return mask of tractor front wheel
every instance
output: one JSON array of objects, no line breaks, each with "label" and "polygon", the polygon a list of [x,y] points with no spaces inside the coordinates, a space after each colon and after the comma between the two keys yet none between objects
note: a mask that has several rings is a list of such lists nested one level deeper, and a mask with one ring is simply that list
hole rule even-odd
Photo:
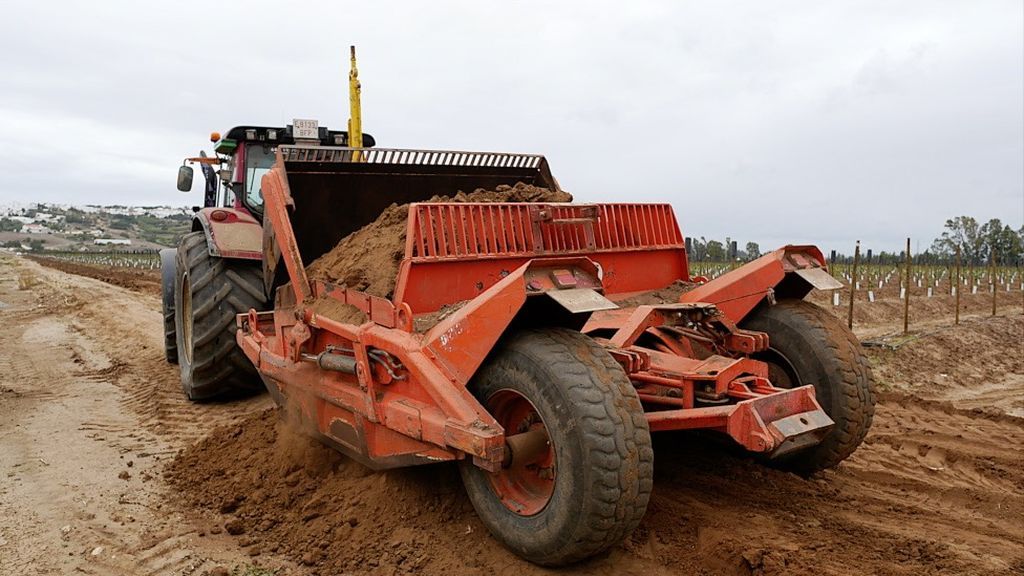
[{"label": "tractor front wheel", "polygon": [[869,431],[874,413],[874,386],[870,368],[857,339],[838,318],[814,304],[801,300],[782,300],[773,306],[764,306],[757,310],[742,323],[743,328],[768,333],[770,349],[753,357],[768,364],[770,381],[779,388],[792,388],[809,384],[814,386],[816,400],[835,423],[834,427],[818,445],[782,458],[776,465],[804,474],[835,466],[854,452]]},{"label": "tractor front wheel", "polygon": [[229,393],[261,390],[263,386],[254,367],[236,343],[236,315],[253,309],[262,310],[267,303],[263,293],[262,270],[258,262],[225,259],[210,255],[204,232],[194,232],[184,236],[177,251],[175,299],[174,306],[178,359],[183,390],[190,400],[204,400]]},{"label": "tractor front wheel", "polygon": [[471,390],[504,429],[509,449],[503,469],[492,474],[464,460],[460,469],[471,502],[492,535],[517,554],[534,563],[551,566],[565,565],[595,555],[618,543],[637,526],[645,512],[652,486],[653,460],[650,433],[638,396],[623,370],[607,352],[585,335],[565,329],[524,330],[505,339],[473,380]]}]

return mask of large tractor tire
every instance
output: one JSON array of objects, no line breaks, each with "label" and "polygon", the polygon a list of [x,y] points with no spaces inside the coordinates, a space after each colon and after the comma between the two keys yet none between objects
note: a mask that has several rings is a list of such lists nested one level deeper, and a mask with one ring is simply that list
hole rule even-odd
[{"label": "large tractor tire", "polygon": [[174,305],[176,278],[176,249],[164,249],[159,252],[161,264],[162,309],[165,357],[168,363],[177,364],[178,360]]},{"label": "large tractor tire", "polygon": [[743,328],[766,332],[769,336],[769,349],[753,357],[769,364],[769,380],[777,387],[790,388],[811,384],[814,388],[817,401],[836,424],[820,444],[775,461],[781,467],[804,474],[835,466],[852,454],[864,439],[872,423],[875,401],[874,384],[870,368],[857,339],[838,318],[814,304],[801,300],[783,300],[772,306],[762,306],[742,323]]},{"label": "large tractor tire", "polygon": [[512,458],[498,473],[489,473],[464,460],[459,469],[471,502],[490,533],[517,554],[539,565],[556,566],[568,564],[593,556],[618,543],[636,527],[645,513],[652,486],[653,458],[649,428],[638,397],[626,374],[610,355],[587,336],[565,329],[521,330],[502,342],[471,383],[471,390],[511,437],[532,431],[531,438],[541,437],[532,450],[512,450]]},{"label": "large tractor tire", "polygon": [[263,292],[262,269],[258,262],[224,259],[210,255],[204,232],[194,232],[184,236],[177,251],[175,305],[177,350],[183,389],[190,400],[204,400],[231,393],[261,390],[263,386],[253,365],[238,347],[236,341],[236,315],[254,309],[263,310],[267,302]]}]

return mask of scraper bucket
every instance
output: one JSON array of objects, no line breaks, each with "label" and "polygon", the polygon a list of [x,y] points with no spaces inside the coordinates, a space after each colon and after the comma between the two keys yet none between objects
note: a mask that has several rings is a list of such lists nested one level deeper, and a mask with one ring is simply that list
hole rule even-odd
[{"label": "scraper bucket", "polygon": [[288,189],[295,206],[290,218],[302,259],[307,264],[331,249],[345,236],[372,222],[390,205],[429,200],[436,195],[451,196],[461,191],[468,193],[478,188],[493,189],[500,185],[514,185],[518,182],[553,189],[558,189],[545,158],[539,155],[391,149],[376,148],[357,150],[349,148],[281,146],[279,150],[279,166],[283,163]]}]

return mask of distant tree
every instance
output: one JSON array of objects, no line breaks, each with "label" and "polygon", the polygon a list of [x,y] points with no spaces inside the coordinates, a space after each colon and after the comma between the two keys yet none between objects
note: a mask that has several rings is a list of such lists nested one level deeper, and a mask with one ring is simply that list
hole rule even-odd
[{"label": "distant tree", "polygon": [[75,208],[69,208],[65,214],[65,219],[66,223],[71,224],[83,224],[88,222],[86,215],[83,211]]},{"label": "distant tree", "polygon": [[963,262],[971,264],[981,264],[987,254],[984,239],[979,224],[973,217],[965,216],[959,216],[946,221],[945,228],[940,237],[933,242],[930,252],[947,257],[954,253],[957,245],[961,246]]},{"label": "distant tree", "polygon": [[1019,242],[1021,247],[1021,253],[1018,259],[1017,265],[1024,264],[1024,226],[1023,224],[1017,232]]},{"label": "distant tree", "polygon": [[23,223],[17,220],[13,220],[8,218],[0,218],[0,232],[18,232],[23,228]]},{"label": "distant tree", "polygon": [[881,264],[888,264],[886,265],[897,264],[903,262],[902,252],[897,253],[893,252],[882,251],[878,255],[878,262]]},{"label": "distant tree", "polygon": [[114,215],[111,219],[109,227],[113,229],[123,230],[127,230],[131,229],[134,220],[132,217],[123,215]]},{"label": "distant tree", "polygon": [[692,238],[692,257],[693,261],[702,261],[706,259],[706,241],[704,237]]},{"label": "distant tree", "polygon": [[1016,263],[1021,256],[1022,246],[1020,235],[1009,226],[1004,224],[998,219],[992,219],[980,227],[980,234],[984,241],[984,260],[990,260],[994,249],[999,262],[1008,263]]},{"label": "distant tree", "polygon": [[760,248],[758,243],[754,242],[747,242],[745,246],[745,250],[747,257],[752,260],[757,258],[761,256]]},{"label": "distant tree", "polygon": [[725,259],[726,255],[725,246],[720,242],[716,240],[711,240],[706,243],[706,251],[707,259],[713,261],[721,261]]}]

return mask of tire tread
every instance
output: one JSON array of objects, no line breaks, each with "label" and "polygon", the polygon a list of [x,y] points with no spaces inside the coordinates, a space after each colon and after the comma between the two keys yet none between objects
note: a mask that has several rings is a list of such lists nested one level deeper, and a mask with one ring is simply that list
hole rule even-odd
[{"label": "tire tread", "polygon": [[184,236],[179,247],[179,266],[184,266],[192,280],[193,344],[192,361],[190,365],[180,357],[183,387],[190,400],[203,400],[230,393],[263,389],[254,366],[236,344],[236,316],[252,309],[262,310],[267,305],[262,295],[262,267],[249,261],[222,259],[209,254],[204,232],[194,232]]}]

